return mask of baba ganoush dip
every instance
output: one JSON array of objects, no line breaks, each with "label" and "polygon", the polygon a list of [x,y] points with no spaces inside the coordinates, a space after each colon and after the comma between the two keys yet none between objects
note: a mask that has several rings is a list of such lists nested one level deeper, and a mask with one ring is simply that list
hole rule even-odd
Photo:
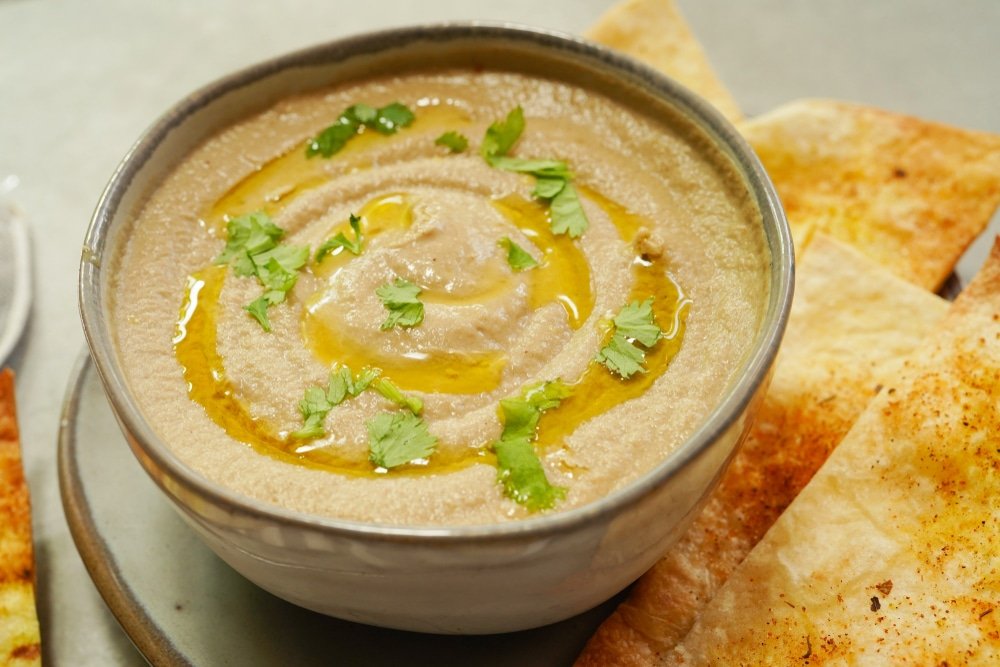
[{"label": "baba ganoush dip", "polygon": [[768,295],[769,257],[758,212],[731,164],[691,125],[654,119],[599,92],[532,75],[498,71],[441,70],[374,79],[287,99],[212,136],[187,156],[152,192],[136,216],[116,257],[111,309],[118,355],[149,423],[182,461],[207,478],[247,496],[296,511],[360,521],[412,525],[489,524],[578,507],[622,487],[662,461],[703,422],[737,375],[759,329]]}]

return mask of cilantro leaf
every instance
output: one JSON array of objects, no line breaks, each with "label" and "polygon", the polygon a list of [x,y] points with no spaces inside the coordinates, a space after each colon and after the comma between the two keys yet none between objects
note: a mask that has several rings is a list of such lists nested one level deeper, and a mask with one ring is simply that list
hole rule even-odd
[{"label": "cilantro leaf", "polygon": [[504,121],[497,121],[488,128],[481,147],[481,154],[488,160],[493,157],[506,155],[516,142],[524,130],[525,124],[522,107],[517,106],[509,113]]},{"label": "cilantro leaf", "polygon": [[308,246],[279,245],[267,251],[251,255],[252,259],[258,270],[272,261],[276,262],[280,268],[289,273],[293,273],[303,267],[308,260],[309,254]]},{"label": "cilantro leaf", "polygon": [[272,329],[267,311],[270,304],[268,299],[263,295],[243,308],[257,320],[266,332],[271,332]]},{"label": "cilantro leaf", "polygon": [[349,224],[354,232],[355,240],[349,240],[342,232],[322,243],[319,247],[315,256],[315,261],[320,264],[330,252],[339,248],[343,248],[355,255],[359,255],[362,250],[362,237],[360,229],[360,218],[351,213],[349,217]]},{"label": "cilantro leaf", "polygon": [[422,323],[424,312],[424,306],[417,298],[422,289],[418,286],[404,279],[397,279],[393,284],[387,283],[376,289],[376,293],[390,314],[381,325],[381,330],[388,330],[398,325],[402,327],[412,327]]},{"label": "cilantro leaf", "polygon": [[304,427],[290,434],[295,439],[310,439],[324,435],[323,421],[330,410],[344,401],[348,396],[355,397],[367,388],[374,378],[381,373],[380,369],[365,367],[356,377],[348,366],[341,366],[330,373],[326,389],[315,386],[308,387],[305,391],[304,398],[299,403],[299,409],[304,419]]},{"label": "cilantro leaf", "polygon": [[646,372],[642,365],[645,360],[645,352],[637,346],[636,342],[647,348],[652,347],[664,336],[655,320],[652,308],[653,300],[651,296],[644,301],[634,301],[625,305],[613,319],[614,331],[611,341],[601,349],[596,357],[596,361],[604,364],[608,369],[626,379],[638,372]]},{"label": "cilantro leaf", "polygon": [[561,234],[568,233],[572,239],[581,236],[589,224],[577,193],[571,182],[573,175],[564,161],[549,159],[527,159],[508,157],[508,152],[525,128],[522,108],[518,106],[510,113],[505,121],[495,123],[487,130],[481,149],[481,154],[492,167],[504,170],[532,175],[537,179],[532,195],[549,203],[551,227],[554,233]]},{"label": "cilantro leaf", "polygon": [[359,103],[345,109],[334,123],[322,131],[307,144],[306,151],[307,158],[318,155],[328,158],[343,149],[348,142],[355,137],[363,126],[385,135],[395,134],[400,128],[408,126],[414,121],[415,117],[412,111],[402,103],[394,102],[378,109],[363,103]]},{"label": "cilantro leaf", "polygon": [[271,221],[269,216],[263,210],[234,218],[227,222],[227,241],[225,249],[215,260],[215,264],[231,264],[238,275],[253,275],[252,263],[246,264],[250,256],[267,251],[275,247],[284,232]]},{"label": "cilantro leaf", "polygon": [[299,408],[304,420],[303,428],[293,432],[291,436],[298,439],[308,439],[322,436],[324,434],[323,421],[328,413],[336,403],[330,401],[326,393],[322,388],[313,386],[306,389],[303,400],[299,401]]},{"label": "cilantro leaf", "polygon": [[573,176],[564,161],[545,159],[526,159],[501,156],[488,158],[489,165],[502,170],[533,175],[537,178],[558,179],[565,181]]},{"label": "cilantro leaf", "polygon": [[435,141],[435,145],[443,146],[449,149],[453,153],[460,153],[465,151],[468,146],[468,139],[463,135],[455,131],[448,131],[439,136]]},{"label": "cilantro leaf", "polygon": [[270,304],[284,302],[285,295],[294,285],[297,280],[297,274],[287,270],[276,259],[272,258],[265,264],[257,267],[259,280],[267,290],[265,296]]},{"label": "cilantro leaf", "polygon": [[652,310],[653,298],[651,297],[642,302],[635,301],[623,307],[619,313],[613,319],[617,331],[629,338],[635,339],[647,348],[653,346],[663,335],[661,330],[655,321]]},{"label": "cilantro leaf", "polygon": [[401,412],[383,412],[366,422],[369,438],[369,459],[377,467],[388,469],[419,459],[427,458],[434,452],[438,439],[430,434],[424,421],[409,411]]},{"label": "cilantro leaf", "polygon": [[358,103],[346,109],[343,115],[348,117],[362,124],[366,124],[374,123],[378,114],[378,110],[370,105],[362,103]]},{"label": "cilantro leaf", "polygon": [[520,438],[533,439],[541,413],[537,408],[524,398],[508,398],[500,400],[500,407],[502,412],[504,425],[501,440]]},{"label": "cilantro leaf", "polygon": [[305,418],[312,414],[321,412],[325,414],[343,399],[333,401],[328,396],[327,392],[321,388],[313,386],[306,389],[304,398],[299,404],[300,411]]},{"label": "cilantro leaf", "polygon": [[598,362],[602,363],[610,370],[617,373],[624,379],[628,379],[637,372],[646,372],[642,365],[645,359],[645,353],[631,342],[620,332],[615,332],[610,342],[600,350],[596,358]]},{"label": "cilantro leaf", "polygon": [[588,228],[589,224],[575,189],[568,181],[563,188],[552,198],[550,207],[551,221],[551,226],[554,233],[568,233],[571,238],[578,238]]},{"label": "cilantro leaf", "polygon": [[521,271],[533,268],[539,263],[526,251],[514,242],[508,237],[504,237],[499,241],[499,245],[507,249],[507,262],[514,271]]},{"label": "cilantro leaf", "polygon": [[323,421],[325,417],[325,413],[312,413],[305,417],[303,427],[291,433],[291,437],[304,440],[317,438],[323,436],[325,432],[323,425]]},{"label": "cilantro leaf", "polygon": [[352,396],[356,397],[371,385],[374,381],[382,373],[381,369],[372,367],[366,366],[354,377],[352,382],[349,386],[348,391]]},{"label": "cilantro leaf", "polygon": [[558,380],[534,384],[524,388],[520,397],[505,398],[499,402],[504,424],[501,439],[519,438],[524,437],[533,438],[541,413],[559,406],[562,400],[571,395],[571,387]]},{"label": "cilantro leaf", "polygon": [[422,400],[416,397],[405,394],[393,383],[388,378],[383,378],[374,384],[374,389],[384,397],[402,407],[406,408],[415,415],[419,415],[421,413],[423,406]]},{"label": "cilantro leaf", "polygon": [[533,511],[551,508],[565,493],[565,489],[550,484],[532,444],[542,412],[556,407],[571,394],[571,389],[559,380],[527,386],[520,397],[501,399],[500,404],[503,421],[503,429],[500,439],[492,444],[499,464],[498,480],[503,484],[506,495]]},{"label": "cilantro leaf", "polygon": [[530,440],[526,436],[507,439],[502,439],[494,444],[498,468],[498,479],[503,485],[506,495],[533,512],[551,508],[566,495],[565,488],[552,485],[547,479],[545,472]]},{"label": "cilantro leaf", "polygon": [[545,176],[537,178],[535,187],[532,193],[533,196],[542,199],[548,200],[553,198],[563,190],[567,183],[566,178]]},{"label": "cilantro leaf", "polygon": [[265,290],[263,295],[243,308],[259,322],[266,333],[272,330],[267,311],[269,306],[283,302],[297,280],[297,271],[305,265],[310,252],[308,246],[279,245],[278,240],[284,235],[284,231],[275,225],[265,211],[257,211],[227,221],[227,241],[225,249],[215,260],[215,264],[229,264],[237,275],[246,277],[256,276]]},{"label": "cilantro leaf", "polygon": [[338,152],[356,135],[360,125],[358,120],[345,112],[340,116],[336,122],[325,129],[309,142],[306,151],[307,158],[319,155],[328,158]]},{"label": "cilantro leaf", "polygon": [[533,407],[542,412],[558,407],[564,399],[568,398],[572,393],[571,388],[560,380],[553,380],[540,383],[526,387],[523,391],[523,396]]},{"label": "cilantro leaf", "polygon": [[324,395],[326,400],[331,406],[335,406],[344,401],[353,385],[353,380],[351,371],[347,366],[342,366],[330,374],[327,389]]},{"label": "cilantro leaf", "polygon": [[395,102],[378,109],[374,124],[366,122],[366,124],[382,134],[392,134],[398,131],[399,128],[406,127],[413,123],[415,116],[411,110],[406,106],[399,102]]}]

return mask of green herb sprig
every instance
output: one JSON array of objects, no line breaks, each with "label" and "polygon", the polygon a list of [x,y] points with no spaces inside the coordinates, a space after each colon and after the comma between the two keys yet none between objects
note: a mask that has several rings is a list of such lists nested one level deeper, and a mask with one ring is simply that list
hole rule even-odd
[{"label": "green herb sprig", "polygon": [[264,294],[244,307],[246,311],[257,320],[265,331],[272,332],[268,312],[269,307],[284,302],[288,293],[294,286],[298,277],[298,272],[308,260],[310,251],[308,246],[278,245],[285,232],[273,223],[265,211],[258,211],[233,218],[227,222],[227,241],[225,249],[215,260],[215,264],[228,264],[238,276],[256,276],[264,289]]},{"label": "green herb sprig", "polygon": [[393,283],[386,283],[376,289],[376,294],[381,300],[390,314],[381,325],[381,330],[388,330],[398,326],[406,328],[416,326],[422,322],[424,314],[424,305],[419,301],[418,297],[421,291],[420,287],[404,279],[398,279]]},{"label": "green herb sprig", "polygon": [[306,150],[307,157],[321,156],[327,158],[331,157],[338,152],[365,127],[369,128],[384,135],[390,135],[413,123],[416,115],[406,106],[398,101],[380,108],[376,108],[364,103],[355,104],[345,109],[335,122],[321,132],[308,143]]},{"label": "green herb sprig", "polygon": [[509,265],[513,270],[518,272],[530,269],[538,266],[538,262],[525,250],[514,242],[508,237],[504,237],[499,241],[499,245],[507,250],[507,261]]},{"label": "green herb sprig", "polygon": [[644,372],[645,352],[637,343],[644,348],[651,348],[663,337],[663,333],[655,321],[652,309],[653,298],[651,297],[644,301],[635,301],[623,307],[613,320],[614,329],[611,340],[598,353],[596,360],[626,380],[639,372]]},{"label": "green herb sprig", "polygon": [[468,148],[468,139],[463,135],[455,131],[448,131],[439,136],[435,141],[435,145],[446,147],[451,153],[462,153]]},{"label": "green herb sprig", "polygon": [[506,495],[533,512],[553,507],[565,495],[566,489],[550,484],[533,444],[542,412],[558,407],[571,393],[570,388],[559,380],[534,385],[525,389],[521,397],[502,399],[500,403],[503,425],[502,437],[491,445],[497,457],[498,481],[503,485]]},{"label": "green herb sprig", "polygon": [[291,437],[298,439],[313,439],[325,434],[323,423],[328,413],[348,397],[356,397],[371,385],[381,373],[380,369],[365,366],[356,376],[348,366],[341,366],[330,373],[327,388],[315,386],[307,388],[303,399],[299,403],[299,409],[304,421],[304,427],[292,433]]},{"label": "green herb sprig", "polygon": [[361,219],[352,213],[349,215],[349,224],[354,233],[354,239],[348,239],[344,233],[340,232],[335,236],[323,242],[317,250],[315,257],[315,263],[322,263],[328,254],[342,248],[350,252],[354,255],[361,254],[363,241],[360,226]]},{"label": "green herb sprig", "polygon": [[369,458],[372,464],[379,468],[390,469],[420,459],[426,459],[436,450],[437,438],[430,434],[424,421],[408,410],[380,413],[366,423],[369,436]]},{"label": "green herb sprig", "polygon": [[525,121],[522,108],[518,106],[510,112],[504,120],[493,123],[487,130],[481,146],[481,155],[494,168],[533,175],[536,179],[533,195],[549,204],[551,229],[558,234],[568,234],[572,238],[578,238],[590,226],[575,188],[572,184],[573,176],[565,162],[548,159],[524,159],[508,157],[508,153],[520,137],[525,127]]}]

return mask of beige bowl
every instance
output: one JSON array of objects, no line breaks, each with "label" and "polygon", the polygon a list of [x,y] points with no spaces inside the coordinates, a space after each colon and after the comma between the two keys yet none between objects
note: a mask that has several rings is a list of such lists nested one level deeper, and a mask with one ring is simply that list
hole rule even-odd
[{"label": "beige bowl", "polygon": [[[624,57],[569,36],[506,25],[462,24],[408,28],[348,38],[275,59],[232,75],[189,96],[165,114],[134,146],[113,176],[97,208],[86,239],[80,278],[80,304],[87,341],[114,411],[136,457],[186,521],[220,557],[253,582],[290,602],[343,619],[395,628],[438,633],[495,633],[534,627],[567,618],[608,599],[644,572],[679,536],[732,455],[765,388],[790,307],[794,258],[789,233],[776,193],[752,151],[724,119],[701,100],[666,77]],[[243,117],[289,95],[324,87],[346,77],[387,71],[402,56],[431,64],[476,62],[486,53],[510,69],[564,73],[575,81],[608,80],[632,97],[685,116],[732,161],[761,214],[771,259],[769,300],[760,330],[734,383],[702,425],[668,459],[628,486],[581,508],[500,525],[451,527],[390,527],[304,515],[248,499],[201,477],[179,460],[149,425],[127,383],[113,341],[108,308],[109,275],[104,260],[114,257],[133,214],[163,176],[205,138]]]}]

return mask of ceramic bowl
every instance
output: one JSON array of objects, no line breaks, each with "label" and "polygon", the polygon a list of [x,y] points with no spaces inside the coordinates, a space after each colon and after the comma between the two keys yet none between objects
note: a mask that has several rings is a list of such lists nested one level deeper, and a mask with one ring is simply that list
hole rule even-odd
[{"label": "ceramic bowl", "polygon": [[[113,176],[100,201],[87,234],[80,274],[80,306],[89,347],[114,411],[136,457],[180,514],[220,557],[257,585],[295,604],[343,619],[401,629],[440,633],[496,633],[534,627],[564,619],[599,604],[633,581],[673,544],[714,485],[745,432],[766,385],[790,307],[794,261],[788,228],[774,190],[753,152],[726,121],[706,103],[668,78],[630,59],[571,36],[522,27],[476,23],[413,27],[351,37],[278,58],[231,75],[189,96],[166,113],[132,148]],[[108,311],[109,271],[105,268],[122,240],[132,215],[163,176],[204,139],[220,129],[291,94],[326,87],[346,77],[379,73],[403,56],[433,65],[478,63],[486,56],[514,71],[567,73],[577,81],[611,81],[623,93],[684,115],[731,160],[761,212],[771,258],[769,299],[761,328],[734,383],[707,419],[668,459],[628,486],[584,507],[504,524],[455,527],[391,527],[317,517],[288,511],[243,497],[203,478],[180,461],[150,427],[131,392],[115,350]]]}]

